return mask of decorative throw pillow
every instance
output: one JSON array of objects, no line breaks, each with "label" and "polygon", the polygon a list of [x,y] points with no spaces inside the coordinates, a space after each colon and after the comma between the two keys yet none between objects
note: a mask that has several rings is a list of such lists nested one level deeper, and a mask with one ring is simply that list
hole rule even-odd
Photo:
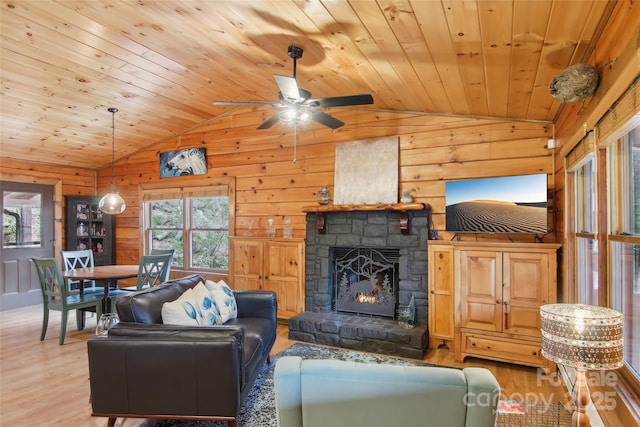
[{"label": "decorative throw pillow", "polygon": [[208,280],[205,283],[207,288],[211,293],[220,311],[222,323],[226,323],[228,320],[237,318],[237,306],[233,292],[226,283],[222,280],[216,283],[212,281]]},{"label": "decorative throw pillow", "polygon": [[212,294],[203,282],[199,282],[193,289],[193,293],[195,300],[197,310],[199,314],[198,321],[200,325],[208,325],[223,324],[220,310]]},{"label": "decorative throw pillow", "polygon": [[199,325],[199,314],[197,308],[196,301],[193,293],[193,289],[189,289],[176,300],[171,302],[167,302],[163,304],[161,311],[162,320],[164,324],[185,325]]}]

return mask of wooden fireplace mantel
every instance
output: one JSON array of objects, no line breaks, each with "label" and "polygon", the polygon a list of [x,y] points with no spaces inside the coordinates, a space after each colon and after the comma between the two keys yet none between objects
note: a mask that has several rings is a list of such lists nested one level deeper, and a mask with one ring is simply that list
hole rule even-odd
[{"label": "wooden fireplace mantel", "polygon": [[326,234],[325,214],[333,212],[360,212],[383,211],[396,211],[400,213],[400,227],[402,234],[409,234],[410,226],[410,222],[409,211],[418,211],[430,209],[430,206],[424,203],[399,203],[395,204],[361,204],[339,205],[330,204],[326,205],[306,206],[301,209],[306,213],[316,213],[318,219],[317,228],[319,234]]}]

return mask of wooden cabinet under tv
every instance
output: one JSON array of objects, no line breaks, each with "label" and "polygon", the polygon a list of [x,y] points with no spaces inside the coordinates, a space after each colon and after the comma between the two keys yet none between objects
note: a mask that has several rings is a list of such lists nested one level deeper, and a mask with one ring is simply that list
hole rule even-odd
[{"label": "wooden cabinet under tv", "polygon": [[[465,242],[449,242],[453,261],[452,272],[449,276],[444,269],[432,279],[446,282],[448,276],[449,283],[433,283],[430,276],[430,298],[436,297],[430,303],[430,312],[435,304],[435,313],[446,313],[448,309],[438,306],[450,304],[449,298],[438,298],[438,293],[447,296],[442,290],[451,285],[455,310],[445,321],[436,319],[441,325],[429,325],[430,331],[446,331],[435,337],[446,341],[448,328],[442,326],[448,320],[454,324],[454,349],[456,361],[462,362],[468,356],[539,367],[548,371],[554,369],[553,364],[541,355],[541,324],[539,309],[540,305],[557,302],[557,251],[560,244]],[[429,249],[434,255],[445,254],[435,259],[446,263],[447,245],[438,244]]]},{"label": "wooden cabinet under tv", "polygon": [[304,244],[304,239],[290,238],[232,237],[230,252],[230,274],[229,278],[233,289],[244,290],[271,290],[276,293],[278,305],[278,318],[287,319],[296,315],[304,310],[304,265],[305,261]]}]

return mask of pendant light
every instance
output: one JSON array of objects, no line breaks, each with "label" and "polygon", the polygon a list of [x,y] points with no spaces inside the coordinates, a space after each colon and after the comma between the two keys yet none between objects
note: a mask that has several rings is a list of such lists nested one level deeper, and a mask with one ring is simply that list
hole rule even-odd
[{"label": "pendant light", "polygon": [[111,191],[102,197],[98,205],[99,210],[106,214],[119,214],[125,211],[126,205],[124,200],[115,190],[114,184],[115,176],[115,114],[118,110],[117,108],[111,107],[107,110],[112,113],[112,163],[111,186]]}]

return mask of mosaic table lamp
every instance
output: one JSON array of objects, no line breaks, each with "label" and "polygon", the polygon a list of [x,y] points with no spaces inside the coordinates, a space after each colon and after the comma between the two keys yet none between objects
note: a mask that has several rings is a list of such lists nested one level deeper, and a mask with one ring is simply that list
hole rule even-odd
[{"label": "mosaic table lamp", "polygon": [[540,307],[540,311],[542,323],[542,355],[550,361],[576,369],[576,378],[572,394],[575,406],[572,421],[572,426],[589,427],[589,421],[586,410],[591,401],[586,379],[586,370],[606,370],[620,368],[623,364],[622,314],[616,311],[605,307],[577,304],[548,304]]}]

